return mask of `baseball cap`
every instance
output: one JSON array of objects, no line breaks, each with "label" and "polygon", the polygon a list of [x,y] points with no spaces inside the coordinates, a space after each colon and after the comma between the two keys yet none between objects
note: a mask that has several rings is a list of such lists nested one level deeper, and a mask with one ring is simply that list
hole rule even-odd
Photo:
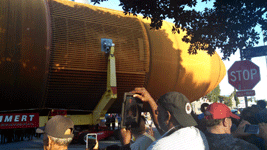
[{"label": "baseball cap", "polygon": [[158,104],[164,108],[166,110],[170,112],[170,113],[181,126],[185,127],[192,126],[196,126],[197,124],[193,117],[191,116],[192,108],[188,99],[182,93],[176,92],[169,92],[160,97],[158,101]]},{"label": "baseball cap", "polygon": [[206,114],[205,118],[208,119],[222,119],[230,117],[237,119],[240,119],[240,117],[232,113],[228,106],[224,104],[215,102],[215,103],[212,104],[208,106],[208,108],[206,110],[205,114]]},{"label": "baseball cap", "polygon": [[[36,130],[36,132],[40,133],[44,133],[50,136],[58,138],[71,138],[75,135],[73,134],[74,124],[72,120],[68,118],[63,116],[57,115],[52,118],[46,123],[45,127],[41,127]],[[65,133],[69,128],[71,131],[71,133],[69,134]]]}]

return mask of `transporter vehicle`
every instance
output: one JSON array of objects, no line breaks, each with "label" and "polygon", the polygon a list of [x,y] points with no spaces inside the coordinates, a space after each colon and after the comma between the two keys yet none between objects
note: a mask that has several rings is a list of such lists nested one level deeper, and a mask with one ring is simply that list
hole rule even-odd
[{"label": "transporter vehicle", "polygon": [[[3,118],[8,114],[6,125],[0,126],[1,129],[12,128],[30,128],[44,126],[47,121],[52,110],[62,110],[67,111],[65,115],[73,120],[77,128],[82,132],[90,126],[96,126],[107,112],[120,113],[123,99],[123,94],[132,90],[136,87],[145,87],[155,99],[170,91],[177,91],[183,93],[192,102],[207,94],[215,88],[225,76],[226,70],[224,65],[218,54],[208,55],[205,51],[201,51],[196,55],[189,55],[187,51],[190,45],[181,40],[185,33],[173,34],[171,29],[174,24],[164,21],[161,30],[150,30],[150,21],[139,16],[125,15],[123,12],[75,2],[63,0],[0,0],[0,23],[0,97],[2,104],[0,108]],[[30,113],[24,115],[33,115],[38,116],[36,122],[23,126],[17,124],[26,120],[22,118],[23,113]],[[21,115],[20,121],[16,120],[16,115]],[[147,105],[143,106],[147,111]]]}]

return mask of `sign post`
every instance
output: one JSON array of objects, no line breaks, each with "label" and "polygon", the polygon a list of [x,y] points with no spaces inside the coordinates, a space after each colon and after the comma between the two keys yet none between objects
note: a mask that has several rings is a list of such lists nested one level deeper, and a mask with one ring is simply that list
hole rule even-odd
[{"label": "sign post", "polygon": [[[252,62],[248,60],[244,60],[246,61],[237,61],[232,65],[228,71],[228,82],[238,90],[249,90],[253,89],[256,84],[260,81],[260,72],[259,67]],[[247,106],[247,97],[245,96],[249,96],[252,94],[248,92],[249,95],[244,94],[245,98],[246,108]],[[255,93],[254,94],[255,96]]]}]

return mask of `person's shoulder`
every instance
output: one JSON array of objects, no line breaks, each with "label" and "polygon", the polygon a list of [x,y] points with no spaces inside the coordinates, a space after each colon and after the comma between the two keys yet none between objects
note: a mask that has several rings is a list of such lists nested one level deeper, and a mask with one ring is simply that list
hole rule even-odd
[{"label": "person's shoulder", "polygon": [[131,143],[131,149],[134,150],[147,149],[153,142],[153,140],[148,137],[144,135],[143,136],[138,138],[132,145]]},{"label": "person's shoulder", "polygon": [[149,139],[154,142],[155,141],[156,141],[155,137],[152,136],[145,132],[143,136],[144,139]]},{"label": "person's shoulder", "polygon": [[207,132],[205,132],[206,137],[208,141],[210,149],[213,150],[226,150],[230,149],[239,150],[258,150],[258,148],[254,145],[243,140],[238,138],[234,138],[231,134],[214,134]]},{"label": "person's shoulder", "polygon": [[204,131],[205,135],[205,136],[210,147],[210,149],[222,149],[220,148],[227,149],[232,149],[229,147],[232,147],[237,142],[235,138],[230,134],[216,134],[210,133],[206,131],[205,133]]},{"label": "person's shoulder", "polygon": [[265,114],[267,114],[267,109],[266,108],[262,110],[261,109],[260,113]]},{"label": "person's shoulder", "polygon": [[236,141],[235,144],[238,148],[239,147],[244,150],[258,150],[258,147],[257,146],[246,141],[238,138],[235,138]]},{"label": "person's shoulder", "polygon": [[154,142],[153,142],[149,148],[154,150],[155,149],[177,149],[179,146],[179,149],[183,149],[187,148],[189,149],[193,149],[193,147],[197,147],[200,146],[205,147],[203,146],[208,144],[203,143],[203,141],[204,133],[202,138],[201,133],[201,131],[196,128],[192,126],[193,127],[188,127],[182,128],[178,130],[167,136],[163,137],[160,139]]},{"label": "person's shoulder", "polygon": [[201,131],[197,128],[193,126],[189,126],[191,127],[185,127],[180,129],[173,133],[178,134],[183,134],[184,136],[185,133],[189,135],[190,134],[194,134],[195,135],[200,133]]},{"label": "person's shoulder", "polygon": [[166,138],[162,138],[158,140],[153,142],[148,148],[147,150],[160,150],[164,149],[169,146],[174,144],[172,144],[172,140],[171,142],[168,138],[165,137]]}]

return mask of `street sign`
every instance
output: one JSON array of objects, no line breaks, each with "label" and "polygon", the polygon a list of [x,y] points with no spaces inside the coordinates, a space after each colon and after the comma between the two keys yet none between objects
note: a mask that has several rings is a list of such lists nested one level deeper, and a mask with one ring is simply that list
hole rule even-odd
[{"label": "street sign", "polygon": [[253,89],[253,88],[260,80],[260,72],[259,67],[252,62],[248,60],[244,60],[246,61],[236,61],[231,67],[228,71],[228,82],[238,90],[242,90]]},{"label": "street sign", "polygon": [[246,90],[244,91],[237,91],[236,93],[237,97],[250,96],[255,96],[255,90]]},{"label": "street sign", "polygon": [[267,54],[267,46],[262,46],[258,47],[254,47],[245,49],[242,49],[242,57],[248,59],[253,57],[266,56]]}]

